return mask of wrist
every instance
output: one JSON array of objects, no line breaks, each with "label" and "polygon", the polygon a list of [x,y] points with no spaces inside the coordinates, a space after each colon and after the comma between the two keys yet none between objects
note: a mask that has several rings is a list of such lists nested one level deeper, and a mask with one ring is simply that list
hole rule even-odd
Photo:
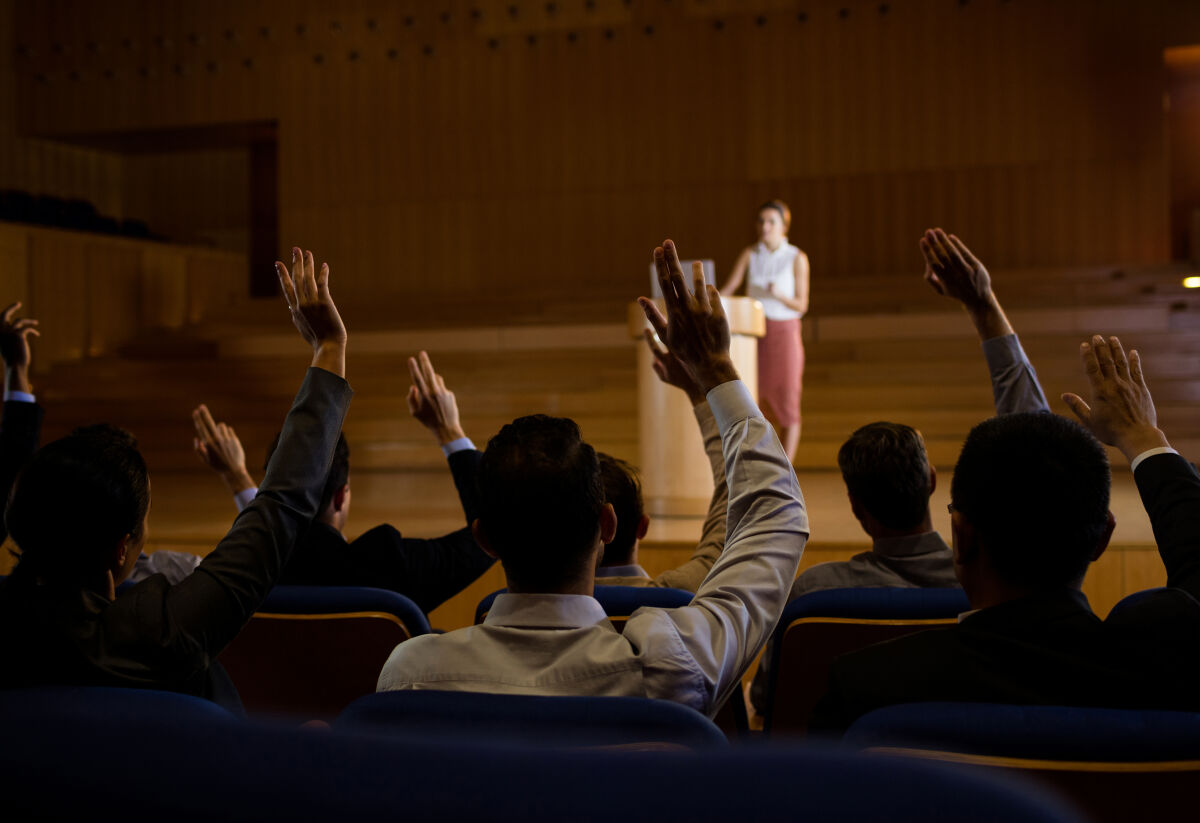
[{"label": "wrist", "polygon": [[243,468],[226,471],[221,472],[221,476],[228,488],[231,494],[236,495],[241,492],[255,487],[255,483],[244,467]]},{"label": "wrist", "polygon": [[5,372],[5,376],[4,387],[6,391],[18,391],[28,393],[32,393],[32,387],[28,375],[28,365],[19,365],[21,366],[6,367]]},{"label": "wrist", "polygon": [[706,396],[713,388],[724,383],[740,379],[730,357],[726,354],[715,357],[702,366],[697,368],[695,376],[699,386]]},{"label": "wrist", "polygon": [[331,372],[344,379],[346,370],[345,363],[346,345],[345,341],[324,341],[314,347],[314,355],[311,365]]},{"label": "wrist", "polygon": [[1163,431],[1155,427],[1148,426],[1132,430],[1119,436],[1115,445],[1130,462],[1139,455],[1146,451],[1157,448],[1171,447]]},{"label": "wrist", "polygon": [[466,434],[461,425],[445,426],[440,425],[433,428],[432,430],[440,446],[444,446],[457,440],[466,438]]}]

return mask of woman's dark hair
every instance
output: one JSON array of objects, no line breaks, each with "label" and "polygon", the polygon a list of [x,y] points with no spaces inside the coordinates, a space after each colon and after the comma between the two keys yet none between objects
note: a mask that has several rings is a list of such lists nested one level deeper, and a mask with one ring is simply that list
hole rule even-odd
[{"label": "woman's dark hair", "polygon": [[792,218],[790,208],[782,200],[774,199],[766,202],[761,205],[757,211],[759,213],[764,210],[771,209],[777,211],[781,216],[785,233],[789,230]]},{"label": "woman's dark hair", "polygon": [[20,570],[57,580],[81,580],[105,570],[111,561],[110,552],[125,535],[140,539],[150,500],[147,467],[130,432],[102,423],[77,429],[69,436],[53,442],[36,452],[19,474],[9,498],[5,514],[6,528],[19,548]]}]

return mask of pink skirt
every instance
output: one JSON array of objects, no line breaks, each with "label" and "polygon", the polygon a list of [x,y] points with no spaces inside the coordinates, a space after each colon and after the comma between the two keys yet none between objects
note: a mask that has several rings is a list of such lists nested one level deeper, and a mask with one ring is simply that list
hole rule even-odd
[{"label": "pink skirt", "polygon": [[760,403],[768,407],[777,424],[781,426],[797,425],[800,421],[800,405],[805,355],[801,338],[800,318],[779,321],[766,319],[766,335],[758,340],[758,374]]}]

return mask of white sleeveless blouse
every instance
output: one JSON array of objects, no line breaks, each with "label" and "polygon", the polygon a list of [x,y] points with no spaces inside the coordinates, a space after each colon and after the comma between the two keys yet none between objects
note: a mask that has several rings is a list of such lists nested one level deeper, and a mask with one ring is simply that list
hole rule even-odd
[{"label": "white sleeveless blouse", "polygon": [[773,253],[761,242],[756,245],[749,257],[747,295],[762,302],[767,320],[787,320],[801,317],[800,313],[791,309],[772,296],[768,289],[773,283],[777,294],[790,298],[795,298],[794,262],[801,250],[797,246],[787,243],[786,239]]}]

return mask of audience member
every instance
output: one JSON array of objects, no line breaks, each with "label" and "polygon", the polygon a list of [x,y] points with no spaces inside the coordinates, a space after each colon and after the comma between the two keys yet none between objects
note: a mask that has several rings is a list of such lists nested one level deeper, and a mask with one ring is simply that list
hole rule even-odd
[{"label": "audience member", "polygon": [[[40,336],[37,329],[38,321],[30,318],[16,318],[22,304],[18,301],[8,306],[0,315],[0,357],[4,362],[4,401],[3,414],[0,418],[0,495],[7,500],[14,481],[21,467],[35,452],[39,443],[43,411],[36,402],[29,376],[31,356],[29,337]],[[0,523],[0,542],[7,537],[7,527]]]},{"label": "audience member", "polygon": [[[0,646],[6,663],[0,672],[0,688],[57,684],[133,686],[211,695],[215,684],[208,674],[211,662],[242,628],[282,570],[301,531],[315,515],[332,453],[352,392],[344,379],[346,332],[330,294],[328,265],[317,272],[312,255],[294,248],[292,273],[281,262],[275,265],[294,324],[315,354],[284,427],[280,447],[268,468],[260,494],[237,519],[227,535],[190,576],[173,586],[160,575],[148,578],[116,598],[115,589],[128,574],[146,539],[150,486],[145,464],[130,434],[108,426],[89,426],[42,448],[26,464],[16,479],[4,517],[19,552],[18,566],[0,586]],[[5,315],[5,346],[30,332],[11,322],[11,312]]]},{"label": "audience member", "polygon": [[676,357],[658,347],[653,333],[647,328],[645,338],[653,357],[653,368],[659,379],[684,391],[690,400],[712,471],[714,488],[698,545],[687,562],[651,578],[638,563],[638,550],[651,522],[645,511],[638,469],[626,462],[603,453],[599,454],[602,482],[606,501],[613,506],[617,521],[614,537],[606,546],[596,577],[597,585],[614,585],[675,588],[695,592],[708,574],[725,545],[728,498],[720,432],[703,391]]},{"label": "audience member", "polygon": [[[814,591],[851,587],[958,587],[951,549],[933,528],[929,502],[937,481],[936,470],[930,462],[920,432],[902,423],[878,422],[858,428],[839,450],[838,460],[852,512],[872,542],[872,549],[846,560],[818,564],[801,573],[792,587],[790,600]],[[928,229],[919,242],[925,261],[925,279],[936,292],[961,304],[977,330],[992,382],[996,414],[1050,411],[1042,388],[994,291],[988,271],[960,239],[939,229]],[[749,691],[750,703],[758,713],[764,711],[773,658],[770,645],[765,649]]]},{"label": "audience member", "polygon": [[[810,729],[842,729],[870,710],[890,704],[925,701],[975,701],[1195,710],[1200,704],[1200,669],[1195,652],[1200,631],[1200,474],[1171,448],[1161,429],[1136,350],[1127,359],[1119,339],[1096,336],[1080,347],[1090,386],[1090,404],[1073,394],[1062,396],[1084,425],[1050,414],[1018,414],[990,419],[976,426],[965,441],[953,478],[951,506],[955,569],[973,608],[953,628],[922,632],[840,657],[830,671],[829,692],[815,711]],[[1097,439],[1118,448],[1129,461],[1167,570],[1168,587],[1101,621],[1080,590],[1088,565],[1104,552],[1115,524],[1109,506],[1110,477],[1107,456]]]},{"label": "audience member", "polygon": [[[404,537],[392,524],[377,525],[350,542],[343,536],[350,506],[349,448],[344,436],[340,434],[315,521],[304,534],[279,580],[281,584],[366,586],[389,589],[411,598],[422,610],[429,612],[462,590],[492,565],[494,559],[479,548],[468,526],[440,537],[429,539]],[[481,455],[462,429],[455,396],[436,372],[426,351],[408,360],[412,381],[407,398],[410,413],[431,431],[447,458],[468,524],[478,516],[475,476]],[[244,450],[233,428],[223,423],[215,423],[208,409],[202,405],[193,414],[196,429],[195,448],[202,460],[219,474],[233,495],[240,511],[258,491],[246,468]],[[268,462],[278,445],[278,436],[268,449]]]},{"label": "audience member", "polygon": [[510,592],[499,596],[483,624],[438,635],[422,635],[396,647],[378,679],[380,690],[425,688],[529,694],[574,694],[642,696],[674,700],[711,715],[716,712],[765,641],[780,614],[808,534],[807,519],[796,478],[779,441],[740,380],[729,356],[729,327],[716,290],[704,285],[702,269],[693,268],[694,293],[688,288],[674,244],[668,240],[653,253],[667,308],[666,319],[648,299],[639,300],[658,336],[705,393],[722,435],[726,477],[730,478],[727,546],[688,607],[639,609],[618,634],[592,595],[597,565],[617,526],[612,506],[605,503],[597,457],[571,420],[541,416],[523,417],[506,426],[489,442],[480,466],[481,515],[472,526],[481,546],[501,559]]}]

